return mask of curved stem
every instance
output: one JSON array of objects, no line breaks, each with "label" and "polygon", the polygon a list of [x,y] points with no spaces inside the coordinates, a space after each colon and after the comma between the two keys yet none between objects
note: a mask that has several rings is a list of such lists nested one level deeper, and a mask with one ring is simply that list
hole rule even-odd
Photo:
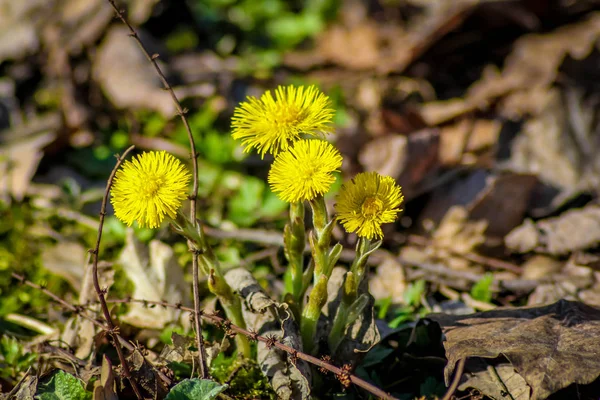
[{"label": "curved stem", "polygon": [[107,292],[100,287],[98,275],[98,268],[99,250],[101,241],[108,198],[115,174],[119,167],[126,157],[135,147],[131,146],[119,157],[117,157],[117,162],[108,179],[104,195],[102,200],[97,237],[95,247],[91,252],[93,256],[92,268],[93,284],[99,300],[103,314],[108,326],[108,332],[112,338],[113,343],[116,350],[123,369],[123,373],[130,383],[135,394],[138,399],[143,398],[137,384],[133,378],[122,350],[117,338],[118,328],[114,323],[107,305],[105,295]]}]

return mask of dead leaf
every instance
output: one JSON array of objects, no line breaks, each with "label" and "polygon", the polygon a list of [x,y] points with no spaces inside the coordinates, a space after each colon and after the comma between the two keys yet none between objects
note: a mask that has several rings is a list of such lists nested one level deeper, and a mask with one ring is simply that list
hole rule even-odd
[{"label": "dead leaf", "polygon": [[545,219],[535,222],[528,220],[508,234],[505,239],[505,245],[511,250],[522,253],[530,251],[546,252],[553,255],[563,255],[593,247],[600,243],[600,207],[592,204],[579,209],[570,210],[557,217]]},{"label": "dead leaf", "polygon": [[499,72],[495,66],[490,66],[485,69],[480,80],[472,85],[468,90],[465,99],[456,99],[427,103],[422,107],[421,115],[431,127],[468,112],[478,109],[484,109],[501,97],[506,96],[501,105],[500,110],[505,117],[516,119],[526,114],[538,114],[540,99],[555,81],[559,72],[559,67],[567,55],[577,60],[585,58],[595,46],[600,34],[600,13],[593,13],[587,20],[558,28],[554,31],[546,34],[531,34],[523,36],[515,42],[512,52],[506,59],[503,71]]},{"label": "dead leaf", "polygon": [[56,139],[56,133],[52,131],[45,131],[30,135],[24,138],[17,138],[3,143],[0,138],[0,200],[10,203],[10,195],[16,200],[21,202],[43,156],[42,149]]},{"label": "dead leaf", "polygon": [[490,148],[497,143],[502,125],[499,121],[481,119],[473,120],[465,118],[454,124],[442,127],[440,133],[439,158],[441,164],[445,166],[451,166],[460,164],[463,160],[465,153],[477,153]]},{"label": "dead leaf", "polygon": [[469,218],[472,220],[483,220],[487,222],[487,228],[486,233],[490,236],[503,237],[522,222],[528,208],[528,204],[538,180],[535,175],[517,174],[508,173],[497,176],[490,176],[486,181],[486,186],[468,206]]},{"label": "dead leaf", "polygon": [[[185,282],[182,268],[178,265],[171,247],[157,240],[151,241],[147,247],[137,240],[132,229],[128,229],[125,246],[119,258],[119,262],[123,267],[124,271],[135,287],[133,297],[153,301],[166,301],[173,304],[180,303],[184,305],[189,305],[189,285]],[[130,304],[128,313],[120,318],[133,326],[155,329],[162,329],[167,323],[181,319],[181,323],[188,324],[190,319],[181,317],[181,313],[175,309],[160,307],[149,308],[141,304]]]},{"label": "dead leaf", "polygon": [[404,301],[404,291],[406,287],[406,280],[403,267],[396,257],[390,256],[386,256],[381,263],[376,269],[375,275],[369,279],[369,291],[376,300],[391,298],[392,303],[397,304],[402,304]]},{"label": "dead leaf", "polygon": [[[93,73],[95,78],[115,106],[122,109],[147,109],[156,111],[169,118],[175,114],[175,107],[169,93],[162,89],[162,84],[153,67],[144,56],[135,42],[129,38],[129,32],[126,27],[116,26],[111,28],[99,47],[93,67]],[[143,37],[144,45],[149,46],[149,38]],[[143,32],[137,32],[143,36]]]},{"label": "dead leaf", "polygon": [[15,399],[20,400],[34,400],[34,396],[37,394],[38,377],[34,375],[28,375],[21,383],[19,389],[15,395]]},{"label": "dead leaf", "polygon": [[359,160],[365,171],[376,171],[382,174],[394,177],[402,187],[404,196],[411,199],[419,190],[426,178],[435,175],[439,166],[438,153],[440,142],[438,129],[425,129],[412,133],[408,136],[400,135],[389,135],[373,140],[365,145],[359,155]]},{"label": "dead leaf", "polygon": [[494,400],[505,400],[509,398],[512,400],[530,400],[530,389],[523,377],[516,373],[513,366],[507,363],[502,363],[495,365],[488,364],[485,360],[479,359],[472,359],[467,362],[466,368],[471,372],[465,373],[462,381],[458,389],[464,391],[469,388],[474,388]]},{"label": "dead leaf", "polygon": [[156,368],[148,362],[138,349],[135,349],[128,358],[128,361],[130,365],[131,374],[138,384],[150,394],[152,398],[164,398],[169,390],[165,383],[158,374]]},{"label": "dead leaf", "polygon": [[496,358],[502,355],[507,358],[518,373],[522,376],[532,389],[531,400],[544,399],[553,393],[573,383],[586,384],[593,382],[600,374],[600,310],[591,307],[579,302],[561,300],[551,305],[539,307],[504,308],[463,316],[456,316],[440,314],[432,314],[427,317],[439,323],[446,338],[444,345],[448,362],[445,372],[446,384],[449,380],[459,359],[476,357],[487,358]]},{"label": "dead leaf", "polygon": [[456,254],[466,254],[472,252],[474,249],[485,241],[484,233],[487,227],[487,221],[470,221],[468,217],[468,213],[466,209],[456,205],[449,210],[432,236],[433,245],[440,250],[449,249]]},{"label": "dead leaf", "polygon": [[[302,352],[302,342],[298,326],[287,309],[287,305],[278,303],[269,298],[249,271],[242,268],[237,268],[228,271],[225,275],[225,279],[232,289],[242,297],[243,303],[244,318],[248,328],[253,330],[264,336],[271,335],[287,345]],[[269,380],[278,397],[284,399],[299,399],[306,400],[310,398],[311,388],[311,371],[309,366],[303,359],[292,360],[290,355],[274,347],[268,348],[264,342],[258,342],[257,360],[262,372]]]},{"label": "dead leaf", "polygon": [[[61,338],[65,344],[75,349],[75,356],[81,359],[87,359],[92,352],[96,334],[98,328],[89,320],[76,315],[66,322]],[[79,293],[78,304],[87,304],[98,299],[93,283],[93,273],[92,264],[87,264],[84,274],[81,280],[81,286]],[[112,263],[100,262],[98,265],[98,280],[101,288],[105,288],[110,289],[114,281],[114,271]],[[89,306],[92,312],[100,312],[100,304]]]},{"label": "dead leaf", "polygon": [[316,49],[289,53],[283,60],[286,65],[302,69],[308,69],[320,64],[331,63],[342,66],[347,69],[362,70],[375,70],[378,74],[399,73],[434,43],[446,34],[457,28],[478,2],[471,0],[439,2],[429,4],[422,15],[412,20],[409,26],[403,27],[395,23],[384,23],[368,18],[366,7],[360,2],[353,2],[351,6],[342,7],[342,21],[331,26],[315,39]]},{"label": "dead leaf", "polygon": [[93,400],[118,400],[115,390],[116,386],[114,374],[112,369],[112,365],[110,361],[106,355],[104,355],[102,361],[102,366],[100,378],[94,382],[93,396]]},{"label": "dead leaf", "polygon": [[16,2],[9,0],[2,0],[0,3],[1,14],[0,12],[0,62],[10,59],[18,59],[37,50],[39,46],[39,40],[36,32],[37,28],[35,21],[29,15],[33,13],[43,11],[47,5],[45,0],[37,0],[20,2]]},{"label": "dead leaf", "polygon": [[44,262],[44,267],[53,273],[66,279],[69,283],[77,292],[81,292],[81,285],[83,278],[87,252],[81,244],[76,242],[63,240],[52,246],[45,247],[42,253],[42,258]]}]

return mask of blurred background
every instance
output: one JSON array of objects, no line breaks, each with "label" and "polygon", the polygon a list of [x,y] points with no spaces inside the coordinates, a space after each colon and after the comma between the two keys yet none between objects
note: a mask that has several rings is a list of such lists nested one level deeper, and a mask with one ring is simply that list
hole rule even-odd
[{"label": "blurred background", "polygon": [[[151,54],[160,54],[159,64],[186,109],[199,153],[200,212],[225,266],[248,265],[262,282],[278,293],[282,284],[270,278],[284,276],[277,246],[255,232],[284,228],[287,207],[269,191],[265,177],[271,160],[247,154],[230,138],[230,119],[234,107],[249,95],[258,96],[280,84],[317,84],[334,103],[336,131],[332,138],[345,156],[339,183],[357,172],[375,170],[398,179],[406,198],[404,216],[386,228],[384,248],[401,258],[379,266],[370,283],[381,317],[396,326],[420,313],[443,309],[444,300],[457,300],[474,310],[501,305],[541,304],[565,297],[600,305],[599,276],[600,211],[597,202],[600,179],[600,95],[600,1],[588,0],[186,0],[123,0],[118,2]],[[136,151],[165,150],[189,162],[188,138],[170,97],[152,67],[106,0],[0,0],[0,317],[23,312],[50,321],[59,318],[41,293],[11,285],[10,272],[24,273],[67,299],[79,296],[86,253],[95,241],[99,207],[106,181],[115,162],[114,155],[134,143]],[[101,258],[115,261],[126,242],[126,228],[108,212]],[[188,249],[165,228],[154,231],[135,228],[135,238],[143,243],[158,238],[171,245],[180,267],[189,263]],[[135,279],[116,262],[113,294],[132,293]],[[538,278],[557,275],[568,287],[533,283]],[[444,266],[443,274],[417,268],[433,260]],[[512,288],[500,290],[492,285],[494,278],[517,282]],[[354,241],[336,230],[337,239],[350,247]]]}]

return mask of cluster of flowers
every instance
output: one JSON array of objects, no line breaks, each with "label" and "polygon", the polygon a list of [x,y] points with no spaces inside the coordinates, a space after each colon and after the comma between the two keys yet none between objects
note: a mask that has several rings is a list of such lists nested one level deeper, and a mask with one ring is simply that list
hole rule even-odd
[{"label": "cluster of flowers", "polygon": [[[342,301],[337,311],[329,336],[329,347],[333,352],[342,339],[344,331],[355,315],[360,314],[368,302],[358,286],[365,275],[367,258],[382,242],[370,243],[383,237],[382,224],[393,222],[398,215],[403,198],[401,190],[393,178],[373,172],[360,173],[342,185],[336,198],[334,218],[329,218],[324,198],[335,181],[335,173],[340,171],[343,159],[338,149],[324,138],[333,131],[333,111],[329,98],[315,87],[287,87],[277,87],[274,98],[269,90],[259,98],[250,97],[236,108],[232,120],[232,136],[243,143],[246,153],[255,150],[263,157],[268,153],[274,157],[268,176],[269,188],[284,201],[290,203],[290,219],[284,231],[284,249],[289,265],[293,286],[286,299],[301,329],[305,349],[311,351],[315,342],[316,326],[327,297],[327,283],[343,249],[339,243],[331,246],[331,234],[335,222],[339,221],[346,231],[358,235],[356,258],[346,275]],[[201,224],[196,232],[175,221],[182,203],[187,196],[191,175],[178,159],[163,151],[143,153],[131,161],[126,161],[115,175],[111,200],[117,217],[130,227],[135,220],[140,227],[157,228],[165,218],[170,220],[175,229],[200,248],[207,248]],[[203,256],[200,261],[204,271],[209,277],[209,288],[223,304],[229,317],[238,325],[244,326],[240,303],[225,281],[217,259],[213,257]],[[312,211],[313,229],[308,238],[313,259],[305,269],[304,252],[306,244],[304,214],[307,203]],[[245,338],[239,337],[239,345],[249,357],[250,348]],[[305,305],[304,295],[312,282],[313,288]]]},{"label": "cluster of flowers", "polygon": [[[328,192],[335,179],[333,173],[338,171],[342,164],[342,156],[334,146],[320,137],[332,132],[332,120],[334,113],[328,97],[313,86],[307,88],[290,86],[280,87],[275,90],[275,99],[269,90],[259,98],[250,97],[236,109],[232,120],[233,138],[241,140],[247,152],[255,149],[263,156],[270,152],[275,158],[268,177],[271,189],[284,201],[291,203],[311,200]],[[335,209],[337,218],[348,232],[355,232],[358,236],[370,239],[383,237],[381,225],[395,221],[403,198],[400,188],[391,177],[382,176],[375,172],[357,174],[351,181],[344,183],[336,199]]]},{"label": "cluster of flowers", "polygon": [[[251,97],[236,108],[232,120],[233,138],[241,140],[247,152],[256,149],[263,157],[267,152],[276,157],[268,177],[271,189],[284,201],[291,203],[309,201],[328,192],[335,179],[333,173],[338,171],[342,164],[342,156],[332,144],[322,139],[322,135],[332,133],[332,120],[334,113],[328,97],[313,86],[307,88],[288,86],[275,89],[275,98],[269,90],[259,98]],[[117,217],[130,227],[135,220],[140,227],[157,228],[166,216],[174,218],[183,201],[187,196],[190,173],[180,161],[167,152],[145,152],[131,161],[126,161],[115,177],[111,200]],[[359,174],[343,185],[337,197],[335,206],[336,216],[347,231],[369,239],[382,238],[381,224],[395,221],[403,197],[393,178],[371,172]]]}]

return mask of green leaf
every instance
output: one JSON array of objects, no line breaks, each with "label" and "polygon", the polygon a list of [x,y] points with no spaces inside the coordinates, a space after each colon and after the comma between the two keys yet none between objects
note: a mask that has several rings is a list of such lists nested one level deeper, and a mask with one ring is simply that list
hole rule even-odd
[{"label": "green leaf", "polygon": [[229,219],[233,222],[240,226],[250,226],[259,218],[256,214],[261,204],[262,198],[266,185],[262,180],[253,177],[247,176],[242,182],[237,193],[231,197],[228,204],[229,206]]},{"label": "green leaf", "polygon": [[36,399],[43,400],[87,400],[92,398],[92,393],[85,390],[81,381],[75,377],[63,371],[59,370],[45,383],[40,385],[36,395]]},{"label": "green leaf", "polygon": [[491,273],[487,273],[484,277],[473,286],[470,293],[472,298],[476,300],[489,303],[491,301],[492,297],[491,285],[492,285],[494,277]]},{"label": "green leaf", "polygon": [[421,298],[425,291],[425,280],[419,280],[410,284],[406,290],[403,297],[406,304],[410,306],[417,306],[420,304]]},{"label": "green leaf", "polygon": [[203,379],[188,379],[179,383],[170,390],[165,399],[166,400],[212,400],[229,386],[227,385],[222,385],[211,380]]}]

